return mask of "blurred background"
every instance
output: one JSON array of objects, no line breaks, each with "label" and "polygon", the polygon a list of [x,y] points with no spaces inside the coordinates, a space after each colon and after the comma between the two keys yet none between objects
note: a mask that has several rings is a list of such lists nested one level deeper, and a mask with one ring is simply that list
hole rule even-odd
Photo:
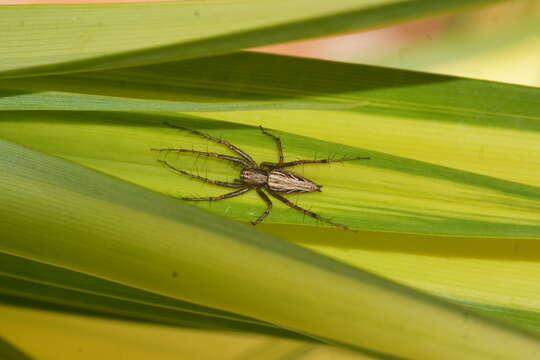
[{"label": "blurred background", "polygon": [[540,86],[540,0],[520,0],[518,1],[504,1],[497,4],[453,14],[422,19],[374,30],[262,47],[256,50],[275,53],[345,62],[358,63],[460,76],[533,86]]},{"label": "blurred background", "polygon": [[[258,48],[253,50],[280,54],[354,63],[358,63],[444,74],[532,86],[540,86],[540,0],[510,0],[483,7],[468,9],[459,13],[437,16],[372,30],[280,44]],[[24,0],[0,0],[0,4],[86,3],[125,2],[138,2],[146,0],[42,0],[38,1]]]}]

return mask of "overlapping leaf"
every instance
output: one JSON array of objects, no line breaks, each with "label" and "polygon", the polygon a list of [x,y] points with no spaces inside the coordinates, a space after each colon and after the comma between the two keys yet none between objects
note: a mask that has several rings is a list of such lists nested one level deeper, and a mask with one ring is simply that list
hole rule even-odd
[{"label": "overlapping leaf", "polygon": [[[539,271],[534,253],[539,230],[539,180],[533,175],[539,168],[538,89],[379,68],[243,53],[155,65],[39,78],[4,79],[0,83],[0,136],[23,146],[2,142],[0,188],[0,250],[4,261],[0,279],[1,302],[76,311],[195,328],[241,331],[297,339],[318,338],[385,358],[531,359],[539,353],[538,339],[520,331],[520,326],[535,330],[538,325],[535,278]],[[274,2],[259,1],[88,6],[25,7],[2,8],[3,13],[26,15],[1,17],[0,27],[9,37],[1,63],[4,78],[138,65],[206,55],[303,36],[347,30],[351,26],[368,27],[465,4],[460,1],[424,1],[363,3],[343,1],[328,3],[296,2],[288,13]],[[256,128],[261,124],[283,138],[287,158],[336,157],[353,154],[371,156],[372,160],[320,168],[307,166],[297,170],[324,185],[325,192],[292,199],[300,204],[358,229],[396,231],[347,233],[320,225],[283,206],[276,206],[270,218],[259,228],[340,260],[334,261],[225,219],[252,220],[264,209],[254,193],[224,203],[200,204],[208,212],[47,155],[54,155],[167,195],[204,194],[219,190],[169,173],[155,161],[159,156],[193,172],[230,180],[238,175],[238,169],[217,161],[152,153],[149,148],[174,146],[224,149],[161,125],[165,119],[230,139],[260,160],[275,159],[274,144]],[[510,326],[486,320],[471,312],[344,264],[360,267],[505,319]],[[216,19],[235,8],[234,21]],[[16,308],[2,307],[6,314],[16,314]],[[432,234],[451,234],[463,237],[437,237]],[[265,9],[267,17],[250,16]],[[499,236],[494,241],[473,236]],[[47,37],[37,36],[47,27]]]},{"label": "overlapping leaf", "polygon": [[[428,357],[435,352],[439,358],[529,358],[540,351],[540,346],[534,337],[491,322],[449,304],[253,230],[154,193],[61,160],[40,154],[3,141],[1,162],[3,173],[0,184],[3,198],[1,210],[5,215],[0,223],[2,233],[10,235],[0,240],[1,249],[5,252],[109,279],[141,289],[211,307],[249,316],[303,333],[362,349],[413,358]],[[497,345],[493,347],[493,339],[506,339]],[[389,335],[395,340],[388,344]],[[465,332],[474,336],[462,336]]]},{"label": "overlapping leaf", "polygon": [[[320,157],[370,156],[371,160],[324,167],[306,166],[299,170],[326,187],[323,193],[305,195],[296,199],[341,222],[363,229],[439,234],[529,237],[538,236],[540,228],[538,179],[529,175],[540,170],[535,154],[540,154],[536,111],[540,106],[537,89],[471,80],[344,64],[244,53],[149,67],[40,78],[3,81],[3,86],[27,91],[30,87],[95,94],[107,89],[101,99],[105,109],[121,102],[126,110],[140,111],[141,105],[126,96],[135,91],[150,111],[159,108],[164,97],[168,103],[179,104],[195,111],[208,110],[202,114],[148,114],[57,111],[36,111],[55,107],[50,101],[35,103],[35,111],[5,112],[1,126],[5,138],[36,149],[65,157],[140,185],[173,195],[213,192],[212,188],[166,171],[156,160],[160,157],[150,148],[195,147],[222,152],[227,149],[162,125],[165,120],[225,137],[261,161],[276,159],[274,144],[257,129],[258,125],[280,130],[288,159]],[[257,216],[259,201],[254,194],[226,202],[199,205],[217,213],[248,222]],[[195,157],[184,156],[171,162],[184,169],[230,179],[238,176],[238,169],[215,161],[195,162]],[[316,223],[294,212],[278,207],[268,221],[283,223]],[[235,106],[256,109],[237,112],[208,112],[217,107],[223,109]],[[300,108],[266,110],[276,104]],[[19,97],[36,96],[25,93],[6,98],[16,103]],[[333,109],[304,109],[310,106],[337,107]]]},{"label": "overlapping leaf", "polygon": [[339,32],[375,27],[406,19],[459,9],[467,6],[493,3],[493,0],[447,0],[434,2],[427,0],[400,1],[396,0],[372,0],[359,2],[355,0],[320,1],[302,0],[293,2],[285,0],[231,1],[215,1],[194,0],[155,3],[55,5],[1,7],[0,12],[0,33],[2,37],[2,56],[0,60],[1,77],[21,76],[130,66],[212,55],[260,45]]}]

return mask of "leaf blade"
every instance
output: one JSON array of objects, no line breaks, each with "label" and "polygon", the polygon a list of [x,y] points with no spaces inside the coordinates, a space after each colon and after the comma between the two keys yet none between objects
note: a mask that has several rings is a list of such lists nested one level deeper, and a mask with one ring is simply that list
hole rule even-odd
[{"label": "leaf blade", "polygon": [[[0,192],[5,199],[0,206],[12,210],[0,224],[3,233],[13,236],[0,239],[0,246],[6,252],[100,276],[165,295],[270,321],[285,327],[351,345],[406,357],[425,357],[435,353],[442,359],[454,359],[458,355],[466,359],[519,358],[528,359],[540,350],[540,344],[536,338],[465,312],[460,308],[310,252],[231,222],[209,215],[153,193],[68,163],[1,141],[2,153],[10,155],[0,159],[5,175],[0,181]],[[328,294],[306,309],[305,301],[322,292]],[[266,287],[264,292],[249,291],[262,282],[275,285]],[[37,226],[21,228],[21,222],[31,221]],[[181,274],[176,278],[170,278],[170,271],[176,268]],[[70,225],[59,225],[66,217],[70,215]],[[133,278],[133,268],[139,268],[139,278]],[[385,321],[380,323],[379,310],[384,313]],[[275,303],[271,299],[281,298],[287,301]],[[472,337],[462,337],[464,328]],[[417,311],[431,316],[416,317]],[[409,341],[410,337],[429,341]],[[46,209],[49,217],[39,215]],[[273,264],[261,268],[260,263]],[[345,325],[342,318],[350,319]],[[332,291],[322,291],[329,286]]]},{"label": "leaf blade", "polygon": [[436,2],[421,0],[404,2],[395,0],[373,0],[361,2],[350,0],[314,3],[307,0],[291,2],[283,0],[260,0],[255,2],[229,1],[182,1],[155,3],[8,6],[2,8],[0,31],[9,41],[5,41],[3,58],[0,65],[3,77],[11,77],[93,70],[130,66],[212,55],[265,44],[377,26],[425,15],[493,2],[488,0],[448,0]]}]

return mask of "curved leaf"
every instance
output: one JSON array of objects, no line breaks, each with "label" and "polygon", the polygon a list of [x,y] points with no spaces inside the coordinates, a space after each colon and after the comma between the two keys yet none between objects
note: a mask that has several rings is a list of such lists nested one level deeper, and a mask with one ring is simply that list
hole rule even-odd
[{"label": "curved leaf", "polygon": [[174,200],[52,157],[46,156],[3,141],[0,145],[2,176],[0,180],[0,209],[5,215],[0,223],[0,231],[7,236],[0,239],[0,248],[5,252],[94,275],[160,294],[253,317],[304,333],[357,347],[408,358],[473,359],[530,359],[540,352],[540,343],[536,338],[487,320],[437,299],[321,256],[241,225],[201,211]]},{"label": "curved leaf", "polygon": [[15,346],[4,339],[0,337],[0,354],[2,357],[2,359],[11,360],[30,360],[32,359]]},{"label": "curved leaf", "polygon": [[[91,360],[97,358],[109,360],[125,357],[134,360],[144,360],[150,358],[158,358],[162,360],[175,360],[179,358],[194,359],[236,360],[240,357],[248,357],[263,360],[275,360],[300,357],[304,360],[314,360],[330,358],[344,360],[368,360],[373,358],[325,344],[306,343],[289,339],[282,339],[253,334],[227,333],[209,330],[185,329],[160,326],[153,324],[123,322],[116,319],[101,319],[4,305],[0,304],[0,312],[2,316],[2,330],[10,330],[5,336],[12,344],[5,344],[0,339],[0,354],[5,355],[2,360],[29,360],[29,358],[21,355],[19,350],[14,348],[13,344],[23,348],[33,355],[33,359],[70,359]],[[61,344],[61,355],[58,349],[57,344]]]},{"label": "curved leaf", "polygon": [[46,309],[76,312],[85,315],[104,316],[184,327],[226,331],[247,332],[313,341],[314,340],[254,319],[162,296],[95,277],[4,253],[0,253],[0,302],[21,306],[23,305]]},{"label": "curved leaf", "polygon": [[[178,197],[218,191],[161,168],[151,148],[183,147],[226,151],[222,147],[161,125],[163,121],[176,122],[224,137],[251,153],[261,162],[276,159],[275,144],[254,127],[260,125],[281,131],[287,159],[337,157],[348,155],[371,156],[371,160],[327,167],[306,166],[298,171],[324,185],[325,192],[297,196],[303,207],[312,207],[325,216],[356,228],[391,231],[472,236],[531,237],[540,235],[540,192],[538,177],[530,176],[540,169],[533,154],[540,153],[540,136],[537,123],[540,106],[538,89],[472,80],[386,69],[302,59],[245,53],[156,66],[78,75],[4,81],[5,86],[29,89],[31,85],[66,92],[95,93],[106,88],[110,96],[129,96],[122,84],[138,90],[138,96],[153,99],[162,96],[172,101],[184,98],[194,102],[206,100],[202,108],[217,103],[228,104],[256,102],[263,107],[283,101],[292,103],[365,104],[351,108],[319,110],[259,110],[236,112],[207,112],[202,116],[87,112],[5,112],[0,127],[4,138],[53,154],[59,155],[135,183]],[[197,204],[211,211],[245,221],[256,219],[264,206],[254,193],[222,203]],[[208,175],[231,179],[238,176],[238,170],[216,161],[201,163],[184,156],[177,161],[169,156],[176,165],[190,171],[205,171]],[[286,208],[277,206],[268,222],[296,224],[316,222]],[[171,79],[180,86],[169,88]],[[149,109],[156,105],[148,99]]]},{"label": "curved leaf", "polygon": [[311,37],[364,28],[370,28],[408,19],[456,9],[467,6],[490,3],[494,0],[447,0],[434,2],[429,0],[372,0],[359,2],[355,0],[318,1],[304,0],[212,1],[189,1],[107,4],[4,6],[0,8],[0,33],[4,38],[0,63],[1,76],[8,77],[132,66],[205,56],[238,50],[244,48],[307,37]]}]

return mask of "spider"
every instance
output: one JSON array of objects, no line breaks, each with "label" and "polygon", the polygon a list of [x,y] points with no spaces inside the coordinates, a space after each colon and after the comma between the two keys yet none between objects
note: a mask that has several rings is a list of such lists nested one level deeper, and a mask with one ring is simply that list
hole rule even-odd
[{"label": "spider", "polygon": [[213,180],[193,174],[176,168],[164,160],[157,160],[173,171],[208,183],[230,188],[239,189],[219,196],[194,198],[182,197],[181,200],[196,201],[216,201],[238,196],[246,193],[254,188],[267,206],[264,212],[256,220],[252,221],[252,225],[257,225],[272,211],[272,202],[263,189],[270,195],[290,207],[318,220],[346,230],[355,231],[345,225],[336,223],[309,210],[300,207],[280,194],[321,192],[321,186],[306,178],[291,171],[284,169],[301,164],[309,164],[339,162],[353,160],[366,160],[370,157],[355,157],[336,159],[308,160],[300,160],[285,162],[280,138],[268,132],[262,126],[258,126],[263,134],[272,138],[276,142],[279,158],[279,163],[263,162],[258,165],[253,158],[237,147],[226,141],[202,132],[164,122],[163,124],[176,129],[185,130],[225,146],[238,155],[239,157],[208,152],[177,148],[152,148],[153,151],[163,152],[191,153],[204,156],[213,157],[229,161],[241,168],[240,179],[235,179],[233,183]]}]

